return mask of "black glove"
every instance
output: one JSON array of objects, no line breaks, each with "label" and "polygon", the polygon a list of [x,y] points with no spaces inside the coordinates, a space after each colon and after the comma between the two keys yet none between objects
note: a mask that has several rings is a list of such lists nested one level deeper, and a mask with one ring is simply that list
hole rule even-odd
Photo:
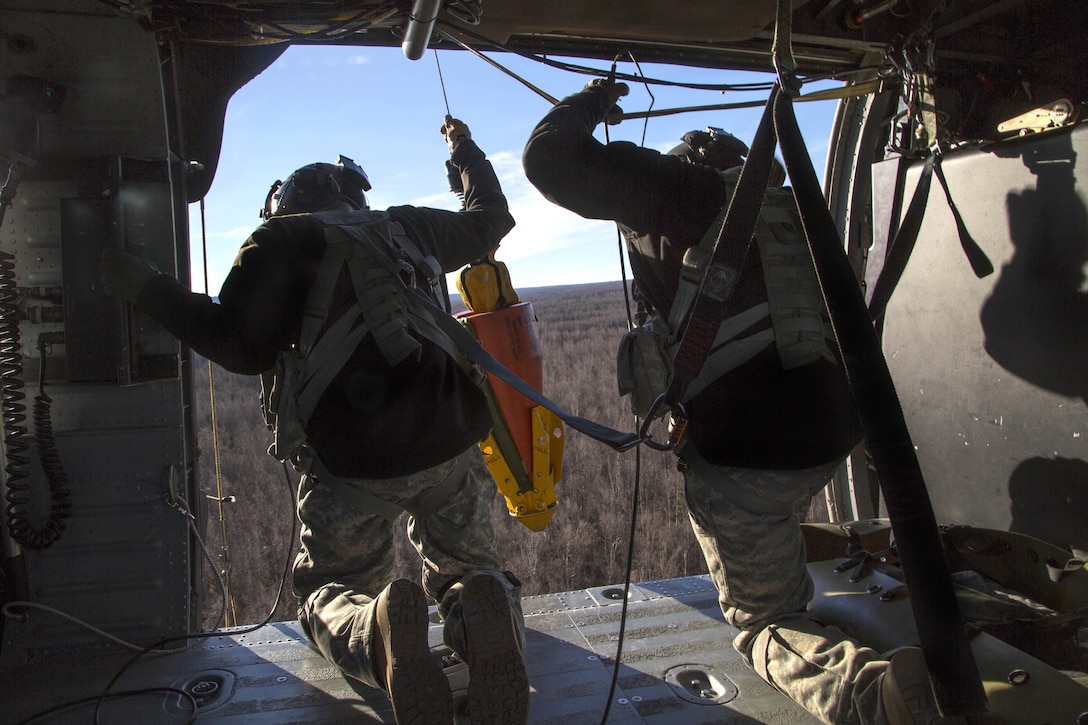
[{"label": "black glove", "polygon": [[104,294],[118,297],[134,304],[144,287],[158,272],[150,265],[134,255],[114,248],[109,248],[103,251],[98,265]]},{"label": "black glove", "polygon": [[613,79],[599,78],[588,82],[582,91],[597,90],[605,95],[608,102],[608,110],[605,120],[609,125],[618,124],[622,119],[622,109],[616,104],[619,98],[625,96],[629,93],[629,87],[624,83],[616,83]]}]

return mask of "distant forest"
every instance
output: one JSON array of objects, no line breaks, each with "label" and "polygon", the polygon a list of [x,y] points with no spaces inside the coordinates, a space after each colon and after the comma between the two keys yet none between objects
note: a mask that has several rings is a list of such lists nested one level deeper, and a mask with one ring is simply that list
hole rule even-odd
[{"label": "distant forest", "polygon": [[[636,456],[640,475],[632,581],[648,581],[705,573],[705,565],[687,518],[681,474],[676,470],[674,455],[645,448],[621,454],[577,432],[568,429],[556,512],[544,532],[532,532],[508,515],[501,494],[494,501],[495,536],[508,566],[523,582],[525,596],[620,583],[624,580],[635,490]],[[235,375],[198,357],[194,362],[196,384],[194,406],[198,428],[198,483],[207,497],[207,548],[228,584],[232,599],[224,622],[229,625],[260,622],[270,610],[285,567],[297,549],[297,524],[293,506],[297,473],[284,470],[267,452],[272,436],[265,426],[259,408],[259,379]],[[617,345],[628,324],[622,283],[606,283],[519,290],[520,300],[532,303],[543,348],[545,394],[568,411],[621,430],[633,430],[637,422],[617,392],[615,365]],[[419,558],[407,542],[401,517],[397,576],[419,578]],[[206,572],[204,613],[209,620],[219,609],[220,596],[214,575]],[[273,619],[293,620],[297,605],[288,582]]]}]

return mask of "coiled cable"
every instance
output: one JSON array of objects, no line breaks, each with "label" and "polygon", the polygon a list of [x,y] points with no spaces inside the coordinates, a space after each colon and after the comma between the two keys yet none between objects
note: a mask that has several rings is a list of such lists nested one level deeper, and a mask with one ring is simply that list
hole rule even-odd
[{"label": "coiled cable", "polygon": [[28,501],[27,468],[30,459],[25,455],[29,447],[26,441],[24,384],[20,376],[23,370],[19,329],[17,320],[18,310],[17,303],[18,295],[14,273],[14,255],[0,251],[0,415],[2,419],[5,461],[7,530],[13,539],[24,546],[29,546],[31,526],[25,508]]},{"label": "coiled cable", "polygon": [[60,537],[71,514],[70,490],[68,486],[68,480],[57,449],[53,432],[51,416],[52,399],[45,391],[44,382],[48,347],[53,336],[48,333],[44,333],[38,336],[38,348],[40,353],[39,392],[35,399],[33,410],[33,417],[35,425],[35,442],[40,464],[50,487],[51,508],[45,525],[34,533],[35,541],[41,543],[41,548],[51,545]]},{"label": "coiled cable", "polygon": [[40,527],[35,525],[30,516],[30,489],[27,470],[30,460],[26,454],[29,447],[26,438],[23,372],[23,360],[18,320],[18,294],[14,273],[14,255],[0,251],[0,413],[2,417],[5,455],[7,527],[12,540],[29,549],[44,549],[58,540],[71,513],[70,492],[53,438],[50,408],[52,400],[44,391],[46,335],[39,336],[38,345],[42,352],[39,379],[39,392],[34,404],[35,437],[42,466],[48,479],[52,504],[46,520]]}]

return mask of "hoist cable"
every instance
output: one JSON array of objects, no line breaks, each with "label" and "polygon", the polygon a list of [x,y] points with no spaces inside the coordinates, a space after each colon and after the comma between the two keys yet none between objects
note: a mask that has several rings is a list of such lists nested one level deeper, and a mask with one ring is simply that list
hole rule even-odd
[{"label": "hoist cable", "polygon": [[[443,25],[461,35],[469,38],[479,44],[485,44],[500,51],[514,55],[554,68],[577,74],[599,76],[604,75],[600,69],[576,64],[510,48],[485,36],[462,27],[453,25],[440,19],[436,25]],[[617,72],[616,79],[618,80],[684,88],[692,90],[701,90],[727,92],[747,92],[769,91],[774,84],[774,80],[734,84],[707,84],[668,80]],[[805,83],[828,80],[841,80],[843,76],[855,77],[859,72],[870,71],[876,73],[880,66],[864,66],[801,77]],[[449,38],[460,45],[456,39]]]},{"label": "hoist cable", "polygon": [[447,116],[452,116],[450,109],[449,103],[441,67],[439,60],[437,49],[433,49],[434,56],[438,73],[439,80],[445,106]]},{"label": "hoist cable", "polygon": [[[224,626],[237,626],[237,610],[232,588],[232,566],[230,560],[224,504],[226,499],[223,489],[220,442],[218,434],[216,388],[214,366],[210,358],[207,362],[209,381],[209,399],[214,471],[217,493],[216,497],[221,534],[221,555],[224,563],[223,572],[224,593],[229,605],[229,620],[224,610]],[[204,291],[209,294],[207,235],[206,231],[205,202],[202,197],[199,204],[203,262]]]},{"label": "hoist cable", "polygon": [[[635,449],[635,462],[631,517],[630,521],[621,615],[609,691],[601,721],[602,725],[607,722],[618,682],[624,644],[632,575],[641,478],[641,445]],[[629,331],[634,328],[634,322],[626,277],[625,252],[622,232],[617,224],[616,230],[618,251],[626,314]],[[628,55],[641,76],[642,70],[632,51],[628,51]],[[643,129],[642,145],[644,145],[650,117],[646,116]],[[615,59],[609,74],[609,79],[614,80],[616,76],[617,61]],[[645,84],[652,108],[656,100],[648,84]],[[605,142],[610,142],[610,134],[605,123]],[[641,428],[641,422],[636,415],[636,428]]]},{"label": "hoist cable", "polygon": [[557,104],[558,100],[537,87],[497,62],[489,58],[443,29],[442,27],[436,26],[434,31],[442,37],[453,42],[489,64],[523,84],[528,88],[547,100],[553,105]]},{"label": "hoist cable", "polygon": [[[766,100],[759,100],[698,106],[693,106],[625,113],[620,116],[620,120],[628,120],[642,118],[658,117],[693,112],[733,110],[762,107],[766,105]],[[851,85],[814,91],[795,98],[795,102],[805,102],[833,100],[871,94],[879,91],[884,81],[878,78],[864,81]]]}]

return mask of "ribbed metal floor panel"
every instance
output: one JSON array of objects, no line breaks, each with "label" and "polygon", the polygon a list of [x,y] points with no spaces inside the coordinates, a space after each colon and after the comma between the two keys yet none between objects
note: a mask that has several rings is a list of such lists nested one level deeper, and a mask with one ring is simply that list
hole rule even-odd
[{"label": "ribbed metal floor panel", "polygon": [[[705,723],[816,723],[805,712],[764,683],[737,655],[730,644],[736,631],[724,623],[710,579],[704,576],[638,584],[632,587],[618,680],[607,721],[661,725]],[[177,654],[143,658],[122,676],[113,692],[168,687],[194,692],[204,700],[198,723],[394,723],[385,693],[350,683],[309,646],[296,622],[271,624],[247,635],[229,630]],[[601,722],[608,699],[620,631],[622,587],[614,586],[525,598],[523,605],[528,629],[525,658],[532,688],[531,723],[572,725]],[[2,722],[15,724],[55,706],[96,695],[133,655],[121,653],[88,660],[53,661],[3,674],[0,686]],[[160,692],[109,700],[101,710],[101,723],[180,723],[188,720],[189,703],[179,695]],[[34,723],[92,723],[93,702],[35,718]],[[448,668],[456,699],[464,692],[464,665],[455,664]],[[441,628],[436,624],[430,630],[432,645],[440,644]]]}]

